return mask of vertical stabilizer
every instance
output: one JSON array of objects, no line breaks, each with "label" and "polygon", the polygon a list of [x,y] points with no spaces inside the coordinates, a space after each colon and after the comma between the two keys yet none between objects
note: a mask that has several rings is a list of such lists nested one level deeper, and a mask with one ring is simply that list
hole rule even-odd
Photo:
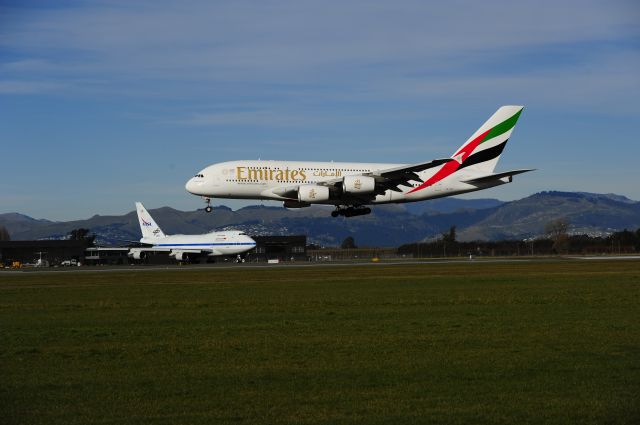
[{"label": "vertical stabilizer", "polygon": [[468,168],[468,171],[476,171],[482,173],[493,173],[501,154],[509,139],[517,121],[524,107],[522,106],[501,106],[451,157],[459,163],[458,169]]},{"label": "vertical stabilizer", "polygon": [[164,238],[165,234],[163,232],[153,219],[141,202],[136,202],[135,204],[143,239]]}]

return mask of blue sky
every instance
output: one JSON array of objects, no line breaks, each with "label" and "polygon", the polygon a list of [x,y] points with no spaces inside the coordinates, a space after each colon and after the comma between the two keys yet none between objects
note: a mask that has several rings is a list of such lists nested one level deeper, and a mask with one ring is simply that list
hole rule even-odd
[{"label": "blue sky", "polygon": [[[612,192],[640,200],[639,142],[640,122],[640,9],[638,1],[436,2],[412,1],[75,1],[3,1],[0,7],[0,144],[3,160],[0,169],[0,212],[19,212],[38,218],[66,220],[129,212],[138,199],[150,208],[166,205],[186,210],[202,207],[201,200],[183,190],[187,179],[208,164],[233,159],[304,159],[411,163],[450,155],[502,104],[527,105],[497,168],[533,167],[540,171],[517,177],[512,184],[469,195],[513,200],[544,190]],[[222,201],[234,209],[247,203]]]}]

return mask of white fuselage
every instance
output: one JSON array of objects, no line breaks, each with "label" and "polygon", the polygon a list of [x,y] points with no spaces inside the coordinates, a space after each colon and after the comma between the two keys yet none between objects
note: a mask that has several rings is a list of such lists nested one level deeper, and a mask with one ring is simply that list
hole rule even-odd
[{"label": "white fuselage", "polygon": [[[404,166],[401,164],[292,161],[254,160],[241,160],[214,164],[207,167],[187,182],[186,188],[190,193],[206,197],[241,199],[257,199],[286,201],[292,198],[286,195],[288,189],[295,190],[299,185],[320,184],[337,180],[350,175],[356,176],[371,175],[375,176],[377,171]],[[508,178],[483,184],[468,184],[463,181],[477,177],[478,173],[471,170],[460,170],[425,187],[419,188],[443,167],[439,166],[417,173],[421,181],[412,181],[405,185],[400,185],[397,191],[389,190],[372,198],[364,203],[374,204],[412,202],[464,193],[483,189],[509,182]],[[339,205],[345,203],[345,199],[332,199],[312,203]]]},{"label": "white fuselage", "polygon": [[242,232],[236,231],[224,231],[222,232],[212,232],[207,234],[191,235],[170,235],[159,238],[144,238],[140,239],[140,243],[150,244],[154,250],[162,251],[205,252],[211,255],[233,255],[245,252],[255,247],[256,243],[253,239]]},{"label": "white fuselage", "polygon": [[371,209],[363,205],[374,204],[412,202],[480,190],[510,182],[514,175],[532,170],[528,169],[513,170],[494,174],[494,169],[524,107],[515,105],[506,105],[500,107],[464,144],[449,157],[407,164],[243,160],[218,163],[205,168],[187,182],[186,188],[190,193],[205,197],[208,205],[204,210],[211,213],[210,198],[259,199],[284,201],[284,207],[298,208],[316,204],[333,204],[338,208],[330,214],[334,217],[341,215],[347,217],[369,214]]}]

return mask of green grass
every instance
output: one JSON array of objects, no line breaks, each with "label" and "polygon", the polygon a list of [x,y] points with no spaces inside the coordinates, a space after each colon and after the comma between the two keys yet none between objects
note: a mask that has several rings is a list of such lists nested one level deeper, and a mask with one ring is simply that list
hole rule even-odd
[{"label": "green grass", "polygon": [[492,423],[599,424],[640,422],[640,261],[569,262],[556,261],[547,263],[391,265],[282,269],[219,269],[96,273],[0,274],[0,423],[44,424],[138,423],[142,424],[281,423],[322,424]]}]

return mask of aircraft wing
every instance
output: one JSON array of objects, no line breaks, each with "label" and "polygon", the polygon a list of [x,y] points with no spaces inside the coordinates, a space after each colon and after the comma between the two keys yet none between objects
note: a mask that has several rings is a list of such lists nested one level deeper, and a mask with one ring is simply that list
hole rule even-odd
[{"label": "aircraft wing", "polygon": [[415,180],[418,176],[414,173],[423,171],[453,161],[453,158],[446,158],[442,159],[436,159],[431,161],[420,163],[408,165],[401,166],[387,169],[379,170],[373,173],[374,176],[393,177],[412,174],[411,179],[409,180]]},{"label": "aircraft wing", "polygon": [[130,248],[127,255],[132,258],[137,260],[141,259],[146,256],[146,253],[153,252],[169,252],[170,249],[155,248],[149,247],[134,247]]},{"label": "aircraft wing", "polygon": [[186,259],[191,254],[197,254],[220,255],[220,253],[211,250],[191,249],[178,249],[167,247],[142,247],[138,248],[131,248],[129,251],[128,256],[134,259],[139,260],[145,257],[146,253],[159,252],[163,252],[168,253],[169,256],[174,257],[178,261],[182,261]]},{"label": "aircraft wing", "polygon": [[198,254],[211,252],[211,250],[207,249],[206,250],[194,249],[171,249],[171,254],[180,253],[189,253]]},{"label": "aircraft wing", "polygon": [[167,252],[171,251],[171,248],[153,247],[150,246],[146,247],[136,247],[130,248],[130,253],[131,251],[146,252]]},{"label": "aircraft wing", "polygon": [[431,161],[403,166],[380,170],[371,173],[371,176],[376,178],[376,188],[378,193],[384,193],[384,191],[389,190],[400,192],[403,191],[398,187],[401,185],[408,185],[410,181],[422,182],[422,181],[417,173],[419,172],[445,164],[454,160],[450,158],[446,158],[442,159],[436,159]]},{"label": "aircraft wing", "polygon": [[129,250],[131,256],[135,252],[139,253],[144,252],[169,252],[171,256],[176,254],[174,253],[187,253],[194,254],[209,253],[212,251],[209,249],[179,249],[167,247],[134,247]]},{"label": "aircraft wing", "polygon": [[[368,173],[363,173],[362,176],[369,176],[375,178],[376,182],[376,189],[373,196],[384,193],[387,190],[391,190],[401,192],[400,185],[409,185],[410,181],[422,182],[417,173],[432,168],[433,168],[455,160],[451,158],[446,158],[442,159],[436,159],[431,161],[378,170]],[[296,199],[298,195],[299,185],[293,185],[288,187],[281,187],[270,190],[270,192],[282,197],[292,199]],[[336,186],[342,183],[343,177],[327,180],[315,183],[319,185],[330,186]],[[367,198],[370,196],[361,195]],[[366,199],[359,199],[363,201]]]},{"label": "aircraft wing", "polygon": [[[400,192],[402,191],[396,186],[403,184],[406,185],[412,180],[422,182],[417,173],[422,171],[442,165],[455,160],[451,158],[446,158],[442,159],[437,159],[430,161],[374,171],[370,173],[363,173],[363,175],[376,178],[376,186],[381,188],[380,194],[389,189]],[[342,181],[342,177],[330,180],[319,183],[325,185],[333,185]]]}]

